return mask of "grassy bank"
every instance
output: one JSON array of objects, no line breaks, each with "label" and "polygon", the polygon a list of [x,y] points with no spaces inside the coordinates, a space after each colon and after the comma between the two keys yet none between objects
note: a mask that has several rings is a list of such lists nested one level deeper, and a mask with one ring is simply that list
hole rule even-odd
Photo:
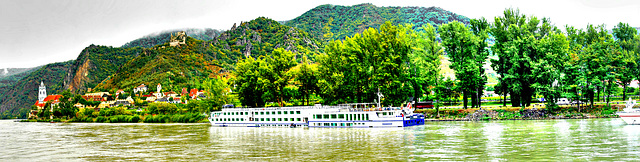
[{"label": "grassy bank", "polygon": [[614,105],[610,106],[602,105],[595,105],[592,107],[587,106],[579,108],[574,106],[570,107],[540,108],[493,108],[485,109],[487,108],[479,109],[475,108],[463,109],[454,109],[450,108],[446,109],[441,109],[437,112],[433,109],[416,110],[415,113],[421,113],[425,115],[426,119],[445,120],[458,120],[462,121],[467,120],[517,120],[540,119],[565,119],[588,118],[613,118],[618,117],[615,113],[619,107],[624,105]]}]

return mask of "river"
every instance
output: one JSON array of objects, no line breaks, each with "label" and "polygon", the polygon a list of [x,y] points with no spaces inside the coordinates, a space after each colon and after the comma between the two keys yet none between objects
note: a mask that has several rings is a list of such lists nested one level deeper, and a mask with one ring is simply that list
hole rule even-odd
[{"label": "river", "polygon": [[318,128],[245,128],[212,127],[207,124],[107,124],[85,123],[21,123],[10,120],[0,120],[0,161],[90,161],[137,160],[200,161],[204,160],[225,161],[315,161],[319,160],[338,161],[348,160],[359,161],[441,161],[445,160],[462,161],[511,161],[515,160],[560,161],[640,161],[640,125],[625,125],[621,119],[608,119],[540,120],[512,121],[457,122],[429,122],[422,126],[392,129],[340,129]]}]

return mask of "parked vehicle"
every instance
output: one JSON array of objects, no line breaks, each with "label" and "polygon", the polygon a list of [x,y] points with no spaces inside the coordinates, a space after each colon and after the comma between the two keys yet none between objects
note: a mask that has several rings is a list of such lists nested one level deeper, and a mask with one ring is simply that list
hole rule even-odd
[{"label": "parked vehicle", "polygon": [[573,104],[568,100],[570,99],[564,98],[559,98],[557,102],[555,103],[558,105],[569,105]]}]

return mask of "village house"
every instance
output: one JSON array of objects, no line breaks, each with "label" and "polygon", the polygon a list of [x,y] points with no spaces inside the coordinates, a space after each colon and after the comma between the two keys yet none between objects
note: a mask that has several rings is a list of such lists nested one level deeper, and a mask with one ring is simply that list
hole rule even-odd
[{"label": "village house", "polygon": [[106,101],[113,100],[109,92],[97,92],[95,93],[87,93],[81,97],[88,101]]},{"label": "village house", "polygon": [[149,89],[148,88],[145,84],[142,84],[133,89],[134,93],[138,94],[136,93],[140,92],[145,92]]}]

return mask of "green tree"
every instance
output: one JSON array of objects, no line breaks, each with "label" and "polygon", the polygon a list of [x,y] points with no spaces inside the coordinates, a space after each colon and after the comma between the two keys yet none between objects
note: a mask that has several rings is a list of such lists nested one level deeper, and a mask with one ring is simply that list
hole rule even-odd
[{"label": "green tree", "polygon": [[317,57],[319,64],[318,70],[320,74],[318,84],[325,103],[333,104],[338,103],[372,101],[377,98],[375,93],[379,91],[385,95],[384,105],[399,105],[405,101],[409,93],[408,73],[407,68],[408,56],[411,51],[411,46],[409,32],[402,26],[395,26],[388,22],[381,26],[379,31],[372,28],[367,29],[361,34],[357,34],[352,37],[348,37],[343,41],[331,41],[325,48],[325,53]]},{"label": "green tree", "polygon": [[264,65],[264,61],[260,58],[256,59],[249,57],[248,58],[241,60],[237,63],[236,70],[233,74],[235,75],[235,79],[236,91],[241,102],[243,106],[257,107],[261,107],[265,105],[265,100],[264,102],[263,96],[266,90],[265,89],[260,82],[260,75],[259,66]]},{"label": "green tree", "polygon": [[294,76],[293,72],[289,70],[298,64],[297,63],[294,57],[295,55],[293,52],[287,51],[282,48],[278,48],[273,51],[271,55],[264,58],[266,65],[264,66],[259,66],[259,70],[260,76],[259,82],[266,87],[266,91],[268,95],[267,98],[278,102],[280,106],[284,106],[285,88],[293,78]]},{"label": "green tree", "polygon": [[478,64],[476,60],[479,48],[478,44],[480,40],[471,31],[470,29],[460,22],[455,21],[443,25],[440,27],[441,33],[441,37],[443,41],[443,45],[452,62],[450,68],[455,70],[456,79],[459,80],[458,89],[462,91],[463,95],[464,108],[467,108],[467,97],[476,94],[476,87],[480,86],[484,86],[482,79],[482,74],[477,70],[482,68],[482,64]]},{"label": "green tree", "polygon": [[202,84],[207,97],[204,102],[211,102],[212,104],[209,110],[208,111],[220,110],[221,107],[226,104],[230,103],[232,101],[231,92],[231,88],[228,83],[228,79],[224,77],[220,76],[212,79],[206,79]]},{"label": "green tree", "polygon": [[[440,72],[440,63],[441,65],[440,57],[444,51],[437,39],[437,35],[435,29],[432,25],[428,24],[420,28],[425,31],[419,32],[411,32],[411,49],[412,51],[409,55],[409,70],[410,80],[412,84],[414,98],[416,101],[424,95],[422,94],[428,93],[432,90],[429,87],[435,86]],[[407,26],[407,28],[411,28],[411,26]]]},{"label": "green tree", "polygon": [[627,87],[634,78],[638,78],[638,74],[640,70],[638,70],[638,66],[636,49],[638,45],[638,39],[637,30],[625,23],[620,22],[617,26],[613,28],[613,35],[616,39],[617,44],[621,47],[622,56],[621,65],[617,69],[617,73],[616,78],[621,86],[623,86],[623,100],[626,99]]},{"label": "green tree", "polygon": [[317,64],[313,63],[312,63],[308,60],[306,56],[303,56],[302,62],[301,63],[297,65],[297,70],[295,73],[295,81],[298,86],[298,90],[301,95],[306,102],[305,106],[306,105],[309,105],[309,99],[311,94],[315,93],[318,89],[317,85],[318,79],[317,75],[318,71],[317,68]]},{"label": "green tree", "polygon": [[[540,40],[549,34],[552,28],[548,19],[544,18],[541,20],[534,16],[528,17],[518,12],[520,10],[506,9],[503,17],[496,17],[492,28],[490,34],[495,37],[495,43],[491,48],[492,52],[498,54],[498,60],[491,60],[493,68],[500,76],[499,81],[504,89],[500,92],[509,92],[512,106],[516,107],[523,106],[529,106],[535,92],[532,86],[535,82],[536,74],[533,73],[534,67],[532,65],[544,58],[544,53],[537,48]],[[506,101],[506,94],[502,94],[504,95]]]}]

